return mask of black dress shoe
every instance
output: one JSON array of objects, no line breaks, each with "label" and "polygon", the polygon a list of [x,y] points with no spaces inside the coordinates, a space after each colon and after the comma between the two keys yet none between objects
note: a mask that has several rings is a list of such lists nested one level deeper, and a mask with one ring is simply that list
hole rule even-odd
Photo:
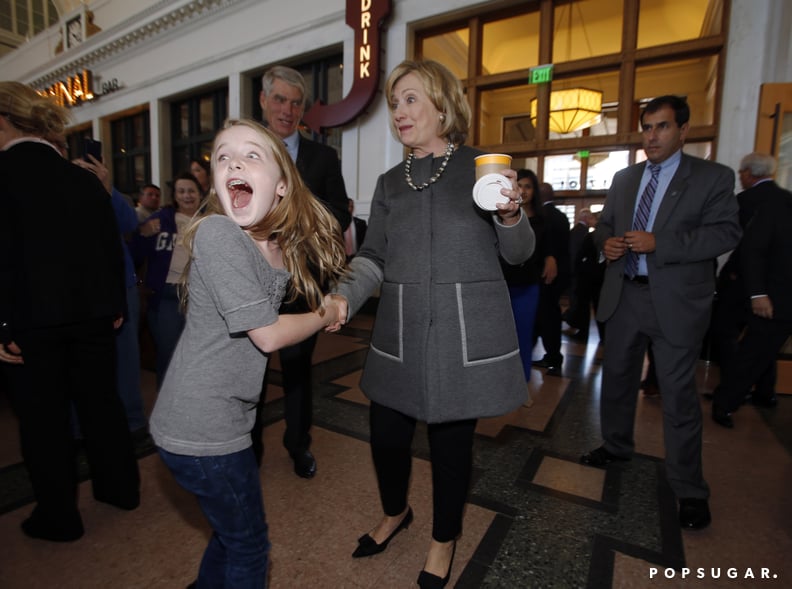
[{"label": "black dress shoe", "polygon": [[608,464],[615,461],[629,461],[629,458],[615,455],[606,450],[604,447],[599,447],[580,457],[580,463],[590,466],[599,467],[604,467]]},{"label": "black dress shoe", "polygon": [[423,570],[420,573],[417,582],[421,589],[443,589],[448,583],[450,579],[456,548],[456,543],[455,541],[452,551],[452,555],[449,564],[448,570],[445,577],[441,578],[438,576]]},{"label": "black dress shoe", "polygon": [[305,451],[291,454],[291,457],[294,463],[294,471],[299,477],[309,479],[315,476],[317,469],[316,460],[310,451],[306,450]]},{"label": "black dress shoe", "polygon": [[47,523],[34,515],[21,522],[22,531],[28,536],[32,538],[41,539],[56,542],[69,542],[77,540],[83,536],[84,530],[81,519],[77,514],[76,518],[69,518],[73,521],[66,523],[61,522],[57,523]]},{"label": "black dress shoe", "polygon": [[542,359],[534,361],[532,361],[532,366],[542,368],[547,368],[550,364],[546,358],[542,358]]},{"label": "black dress shoe", "polygon": [[715,404],[713,404],[712,409],[712,419],[718,424],[722,426],[730,429],[734,428],[734,423],[732,418],[731,413],[726,412],[721,409]]},{"label": "black dress shoe", "polygon": [[558,377],[562,376],[562,371],[560,366],[556,365],[548,365],[546,371],[545,375],[554,376],[558,376]]},{"label": "black dress shoe", "polygon": [[358,546],[353,553],[352,558],[358,558],[368,557],[382,552],[386,549],[390,541],[401,531],[408,528],[413,520],[413,511],[409,507],[407,513],[399,524],[383,542],[379,544],[368,534],[361,536],[358,540]]},{"label": "black dress shoe", "polygon": [[693,530],[702,529],[708,526],[711,522],[711,515],[709,509],[707,500],[698,498],[683,498],[679,500],[679,518],[680,524],[683,529]]},{"label": "black dress shoe", "polygon": [[751,402],[754,406],[768,408],[773,408],[777,406],[778,402],[777,398],[775,394],[767,395],[758,395],[754,393],[751,397]]}]

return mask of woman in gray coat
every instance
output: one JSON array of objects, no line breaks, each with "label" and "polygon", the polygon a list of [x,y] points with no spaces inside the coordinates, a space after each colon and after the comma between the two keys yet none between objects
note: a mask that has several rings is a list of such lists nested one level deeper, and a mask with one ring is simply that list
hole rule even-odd
[{"label": "woman in gray coat", "polygon": [[[404,61],[390,75],[386,85],[393,133],[410,152],[406,160],[381,176],[377,183],[365,242],[350,266],[350,274],[336,292],[347,301],[351,317],[379,286],[380,302],[360,387],[371,401],[370,420],[372,453],[385,517],[361,539],[353,557],[366,557],[383,551],[392,538],[411,523],[414,514],[406,501],[411,463],[411,444],[417,419],[427,421],[432,468],[434,509],[432,538],[425,566],[418,580],[420,587],[443,587],[448,581],[471,476],[473,436],[477,418],[505,414],[524,402],[526,390],[508,292],[497,256],[517,265],[531,256],[535,240],[528,219],[521,212],[517,190],[501,190],[510,199],[493,213],[477,208],[471,195],[475,180],[474,157],[482,153],[464,145],[472,116],[458,80],[443,66],[433,61]],[[504,170],[514,184],[516,173]]]}]

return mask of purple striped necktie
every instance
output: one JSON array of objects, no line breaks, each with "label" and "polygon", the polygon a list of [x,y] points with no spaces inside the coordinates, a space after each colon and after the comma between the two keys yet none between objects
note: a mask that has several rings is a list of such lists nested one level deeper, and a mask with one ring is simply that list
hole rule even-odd
[{"label": "purple striped necktie", "polygon": [[[651,173],[651,177],[641,196],[634,218],[632,229],[634,231],[645,231],[647,226],[652,205],[658,184],[658,178],[661,167],[659,164],[649,164],[649,169]],[[625,262],[625,274],[632,279],[638,272],[638,255],[631,250],[628,250]]]}]

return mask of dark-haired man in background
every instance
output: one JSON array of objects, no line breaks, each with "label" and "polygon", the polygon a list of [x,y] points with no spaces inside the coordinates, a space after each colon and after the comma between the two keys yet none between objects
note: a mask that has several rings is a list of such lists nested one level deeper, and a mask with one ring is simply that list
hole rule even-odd
[{"label": "dark-haired man in background", "polygon": [[584,464],[602,467],[615,460],[629,460],[634,450],[634,419],[644,357],[649,342],[653,348],[662,395],[666,474],[679,502],[679,522],[683,529],[700,529],[710,524],[711,517],[708,504],[709,490],[702,469],[702,413],[696,387],[695,373],[701,345],[709,323],[715,286],[714,258],[736,247],[741,234],[731,168],[681,153],[689,127],[690,109],[684,99],[674,96],[661,96],[650,101],[640,116],[644,148],[648,161],[630,166],[615,175],[593,238],[608,261],[597,318],[606,322],[601,403],[601,429],[604,445],[580,457]]}]

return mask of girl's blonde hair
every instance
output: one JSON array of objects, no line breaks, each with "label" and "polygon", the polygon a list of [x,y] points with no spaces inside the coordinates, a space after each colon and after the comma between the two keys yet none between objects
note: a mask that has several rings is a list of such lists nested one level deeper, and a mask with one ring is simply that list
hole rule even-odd
[{"label": "girl's blonde hair", "polygon": [[0,115],[4,115],[14,127],[28,135],[38,137],[57,142],[63,135],[71,117],[69,111],[55,102],[53,98],[41,95],[31,87],[15,81],[0,81]]},{"label": "girl's blonde hair", "polygon": [[[321,310],[324,292],[342,276],[346,263],[346,256],[340,226],[334,217],[316,197],[307,188],[289,155],[282,140],[258,122],[250,119],[228,119],[215,139],[212,154],[212,177],[215,177],[215,154],[218,138],[223,131],[236,126],[245,126],[255,131],[260,137],[265,146],[269,146],[287,187],[286,192],[271,212],[255,225],[244,229],[255,239],[275,241],[281,249],[285,267],[291,274],[290,289],[285,302],[291,302],[302,296],[306,300],[311,311]],[[192,258],[192,246],[195,234],[202,220],[212,214],[226,215],[215,189],[212,185],[203,208],[185,233],[184,244]],[[185,286],[189,272],[189,264],[182,278],[182,282]],[[186,287],[181,291],[186,295]]]}]

